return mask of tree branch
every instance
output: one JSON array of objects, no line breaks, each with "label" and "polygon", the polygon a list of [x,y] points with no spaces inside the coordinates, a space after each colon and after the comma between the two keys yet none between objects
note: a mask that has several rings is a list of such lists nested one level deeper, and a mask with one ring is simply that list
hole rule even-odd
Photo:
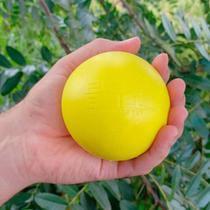
[{"label": "tree branch", "polygon": [[158,47],[164,50],[171,58],[176,65],[181,69],[182,67],[180,63],[177,59],[173,54],[169,48],[161,42],[163,41],[156,38],[156,37],[149,33],[147,33],[146,27],[143,21],[139,19],[135,12],[131,7],[126,1],[127,0],[119,0],[122,4],[124,8],[128,11],[129,14],[133,19],[136,24],[139,28],[141,30],[155,43]]},{"label": "tree branch", "polygon": [[166,207],[165,206],[159,198],[155,191],[153,189],[150,182],[148,180],[145,176],[141,176],[142,180],[146,187],[148,193],[152,195],[155,203],[154,204],[155,206],[159,205],[162,210],[166,210]]},{"label": "tree branch", "polygon": [[57,38],[61,46],[64,50],[66,54],[72,53],[71,52],[71,51],[68,45],[63,38],[59,33],[59,31],[53,20],[52,15],[49,9],[47,4],[46,4],[45,0],[39,0],[39,2],[43,9],[46,15],[49,19],[51,23],[53,31],[54,31],[55,35]]}]

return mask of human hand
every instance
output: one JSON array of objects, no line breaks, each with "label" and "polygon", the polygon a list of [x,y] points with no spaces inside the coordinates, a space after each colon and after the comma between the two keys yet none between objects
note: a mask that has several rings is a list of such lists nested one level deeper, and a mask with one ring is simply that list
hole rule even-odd
[{"label": "human hand", "polygon": [[[11,173],[11,169],[16,173],[13,178],[20,183],[19,189],[36,182],[65,183],[71,184],[97,180],[119,178],[147,174],[156,166],[161,163],[168,154],[172,145],[174,144],[177,138],[181,136],[183,129],[185,120],[187,116],[187,112],[185,108],[185,96],[184,98],[185,83],[180,79],[171,80],[167,85],[171,101],[171,107],[168,120],[168,125],[161,128],[151,148],[144,154],[132,160],[124,161],[120,162],[103,160],[89,154],[80,147],[71,137],[65,127],[61,113],[61,96],[64,85],[71,72],[81,63],[90,57],[106,51],[125,51],[136,54],[140,46],[140,40],[136,37],[131,39],[123,41],[113,41],[102,39],[98,39],[80,48],[74,52],[60,59],[52,68],[31,90],[23,101],[11,110],[11,113],[5,113],[5,119],[8,115],[12,120],[12,116],[19,120],[21,119],[21,124],[16,123],[14,127],[18,127],[20,133],[21,139],[16,139],[20,142],[15,144],[17,146],[16,150],[21,151],[18,155],[14,152],[10,151],[10,162],[14,161],[12,169],[6,168],[3,173]],[[152,64],[161,75],[166,83],[169,77],[168,64],[168,56],[165,54],[160,54],[153,60]],[[24,175],[24,179],[20,177],[20,169]],[[19,160],[16,167],[15,164],[17,159]],[[14,128],[12,132],[16,132]],[[2,176],[7,178],[7,175]]]}]

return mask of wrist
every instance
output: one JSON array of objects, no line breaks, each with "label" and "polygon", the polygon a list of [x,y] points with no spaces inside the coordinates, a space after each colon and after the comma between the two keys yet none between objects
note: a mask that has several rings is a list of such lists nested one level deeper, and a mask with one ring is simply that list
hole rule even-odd
[{"label": "wrist", "polygon": [[21,102],[8,111],[0,114],[0,174],[0,205],[5,202],[15,194],[27,186],[31,184],[30,176],[27,173],[27,160],[28,162],[26,143],[27,133],[27,129],[24,122],[23,107],[23,102]]}]

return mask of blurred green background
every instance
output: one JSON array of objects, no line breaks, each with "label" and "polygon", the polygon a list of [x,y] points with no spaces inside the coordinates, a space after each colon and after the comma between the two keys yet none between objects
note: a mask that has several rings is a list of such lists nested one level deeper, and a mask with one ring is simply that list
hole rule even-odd
[{"label": "blurred green background", "polygon": [[161,0],[157,1],[151,0],[48,0],[0,0],[0,111],[4,111],[20,101],[32,87],[50,68],[59,58],[97,37],[120,40],[138,35],[142,41],[141,56],[149,61],[160,52],[165,52],[169,54],[170,60],[171,79],[175,77],[180,77],[184,79],[187,85],[186,95],[189,114],[183,135],[173,147],[168,158],[148,175],[134,178],[101,182],[79,185],[63,185],[37,184],[29,187],[15,196],[3,206],[0,210],[38,210],[42,209],[51,210],[131,210],[164,209],[187,210],[200,209],[210,210],[210,100],[210,16],[208,0]]}]

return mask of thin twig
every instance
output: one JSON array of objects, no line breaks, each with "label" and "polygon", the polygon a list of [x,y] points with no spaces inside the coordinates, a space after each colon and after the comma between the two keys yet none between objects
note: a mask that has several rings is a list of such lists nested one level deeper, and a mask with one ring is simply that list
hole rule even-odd
[{"label": "thin twig", "polygon": [[155,206],[159,205],[161,209],[166,210],[166,207],[165,206],[161,201],[156,193],[153,189],[151,184],[148,179],[144,176],[141,177],[145,185],[148,193],[152,195],[154,199],[155,203],[154,204]]},{"label": "thin twig", "polygon": [[167,207],[168,210],[172,210],[172,209],[166,195],[162,188],[158,182],[153,175],[149,174],[149,176],[156,185],[158,188],[164,199],[166,203]]},{"label": "thin twig", "polygon": [[182,67],[180,63],[177,59],[168,48],[164,44],[163,46],[162,40],[157,39],[156,37],[149,33],[147,33],[146,27],[143,21],[139,19],[139,18],[135,12],[131,7],[126,1],[127,0],[119,0],[122,4],[124,8],[128,11],[129,14],[133,19],[136,24],[139,28],[141,30],[152,40],[155,44],[166,52],[171,58],[176,65],[181,69],[181,67]]},{"label": "thin twig", "polygon": [[68,205],[69,207],[74,204],[77,199],[79,198],[80,194],[86,190],[88,186],[86,183],[81,189],[72,199],[69,203]]},{"label": "thin twig", "polygon": [[64,50],[66,54],[72,53],[71,52],[71,51],[68,45],[60,34],[58,29],[55,23],[54,22],[52,15],[49,9],[47,4],[46,4],[45,0],[39,0],[39,2],[43,9],[46,15],[49,19],[51,23],[53,31],[54,31],[55,35],[57,38],[61,46]]},{"label": "thin twig", "polygon": [[31,195],[31,199],[30,200],[25,207],[26,209],[30,207],[30,206],[34,200],[35,197],[38,192],[39,188],[41,184],[39,183],[40,184],[36,184],[34,189],[32,190]]},{"label": "thin twig", "polygon": [[145,186],[143,183],[139,190],[136,196],[136,201],[138,199],[142,192]]}]

